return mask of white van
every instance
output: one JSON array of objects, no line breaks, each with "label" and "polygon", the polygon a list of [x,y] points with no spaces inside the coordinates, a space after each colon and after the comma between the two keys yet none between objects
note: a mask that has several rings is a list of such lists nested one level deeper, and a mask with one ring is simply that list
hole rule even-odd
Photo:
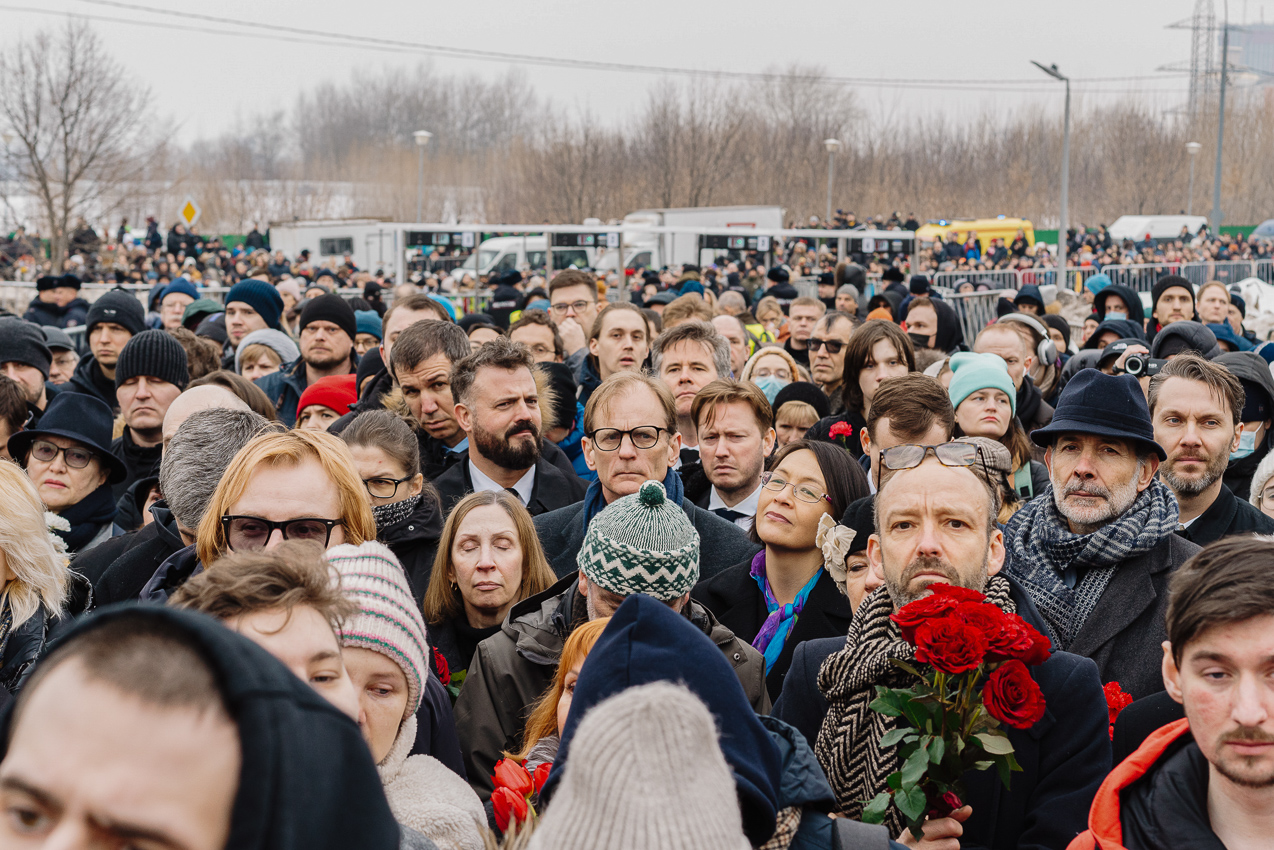
[{"label": "white van", "polygon": [[[476,268],[478,277],[527,268],[540,271],[545,268],[547,241],[545,235],[531,236],[496,237],[482,241],[477,249],[458,267],[451,271],[452,277],[460,281],[466,273],[473,276]],[[584,248],[553,248],[553,269],[560,270],[571,268],[591,268],[593,260],[592,249]]]},{"label": "white van", "polygon": [[1200,228],[1207,224],[1207,218],[1203,216],[1171,215],[1139,215],[1135,216],[1125,215],[1115,220],[1107,230],[1114,241],[1130,239],[1136,242],[1143,242],[1148,234],[1155,241],[1175,240],[1181,236],[1183,227],[1188,229],[1191,238],[1198,234]]}]

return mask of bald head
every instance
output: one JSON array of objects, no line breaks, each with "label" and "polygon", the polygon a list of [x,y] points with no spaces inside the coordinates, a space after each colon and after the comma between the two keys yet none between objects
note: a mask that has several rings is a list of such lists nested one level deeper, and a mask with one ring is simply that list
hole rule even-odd
[{"label": "bald head", "polygon": [[249,406],[236,395],[224,387],[213,385],[205,385],[190,389],[180,394],[169,407],[163,420],[163,446],[166,448],[179,427],[196,411],[217,408],[225,409],[250,410]]}]

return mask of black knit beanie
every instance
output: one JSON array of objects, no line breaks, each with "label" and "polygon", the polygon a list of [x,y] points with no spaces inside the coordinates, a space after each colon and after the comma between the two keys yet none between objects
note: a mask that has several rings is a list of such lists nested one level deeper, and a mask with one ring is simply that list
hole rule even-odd
[{"label": "black knit beanie", "polygon": [[144,376],[168,382],[184,390],[189,381],[188,362],[185,349],[177,339],[163,330],[153,329],[138,334],[128,341],[120,353],[115,374],[115,385],[117,389],[130,378]]},{"label": "black knit beanie", "polygon": [[357,322],[353,310],[339,295],[327,294],[310,300],[301,311],[298,331],[303,331],[309,323],[316,321],[329,321],[345,331],[352,342],[357,334]]},{"label": "black knit beanie", "polygon": [[776,416],[783,404],[789,401],[800,401],[808,404],[813,407],[820,419],[830,415],[830,403],[826,395],[813,383],[796,381],[788,384],[779,390],[774,400],[773,411]]},{"label": "black knit beanie", "polygon": [[52,355],[46,343],[44,335],[39,326],[16,317],[0,317],[0,363],[9,362],[17,362],[39,369],[47,381],[51,365]]},{"label": "black knit beanie", "polygon": [[108,322],[120,325],[135,335],[145,330],[145,313],[140,302],[131,293],[121,290],[112,290],[103,294],[91,305],[86,318],[86,332],[90,334],[96,324]]},{"label": "black knit beanie", "polygon": [[1158,280],[1152,288],[1151,307],[1152,312],[1156,307],[1160,296],[1168,289],[1176,287],[1181,288],[1191,295],[1192,304],[1195,300],[1195,291],[1190,281],[1180,275],[1165,275]]}]

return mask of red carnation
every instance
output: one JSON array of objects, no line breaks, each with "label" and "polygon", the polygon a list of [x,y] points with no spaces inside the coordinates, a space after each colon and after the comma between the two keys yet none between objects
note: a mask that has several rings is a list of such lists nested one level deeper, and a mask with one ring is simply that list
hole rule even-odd
[{"label": "red carnation", "polygon": [[986,650],[986,641],[981,631],[955,616],[944,616],[922,622],[915,630],[916,661],[931,665],[938,670],[951,674],[961,674],[976,669],[983,661]]},{"label": "red carnation", "polygon": [[445,658],[436,646],[432,648],[434,665],[439,681],[445,686],[450,684],[450,677],[449,666]]},{"label": "red carnation", "polygon": [[992,673],[982,691],[984,705],[991,716],[1014,728],[1028,729],[1043,717],[1045,709],[1043,694],[1024,663],[1016,658],[1005,662]]},{"label": "red carnation", "polygon": [[1123,691],[1121,685],[1117,681],[1104,684],[1103,691],[1108,707],[1108,714],[1111,738],[1113,739],[1114,724],[1119,713],[1134,701],[1131,695]]},{"label": "red carnation", "polygon": [[853,427],[848,422],[838,421],[830,425],[829,434],[832,438],[847,437],[853,435]]},{"label": "red carnation", "polygon": [[515,792],[506,787],[497,787],[491,797],[496,825],[502,833],[507,831],[511,822],[521,822],[526,820],[528,816],[528,804],[525,796],[520,796]]}]

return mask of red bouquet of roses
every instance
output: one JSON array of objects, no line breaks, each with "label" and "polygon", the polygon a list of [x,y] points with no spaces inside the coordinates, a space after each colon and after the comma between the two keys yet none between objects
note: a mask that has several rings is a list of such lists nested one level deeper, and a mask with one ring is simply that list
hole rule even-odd
[{"label": "red bouquet of roses", "polygon": [[922,838],[922,826],[927,817],[944,817],[961,806],[964,795],[961,778],[967,770],[996,768],[1007,788],[1011,772],[1020,770],[1001,724],[1020,729],[1030,728],[1045,714],[1044,698],[1027,667],[1043,663],[1050,655],[1049,640],[1015,614],[1008,614],[976,591],[941,583],[930,585],[931,594],[905,606],[890,618],[900,626],[903,638],[915,648],[915,665],[897,658],[890,661],[918,680],[906,690],[877,686],[877,697],[869,707],[882,714],[900,719],[900,726],[882,736],[881,748],[898,746],[902,767],[887,778],[889,790],[876,796],[863,810],[863,821],[881,823],[890,805],[895,805],[915,837]]}]

